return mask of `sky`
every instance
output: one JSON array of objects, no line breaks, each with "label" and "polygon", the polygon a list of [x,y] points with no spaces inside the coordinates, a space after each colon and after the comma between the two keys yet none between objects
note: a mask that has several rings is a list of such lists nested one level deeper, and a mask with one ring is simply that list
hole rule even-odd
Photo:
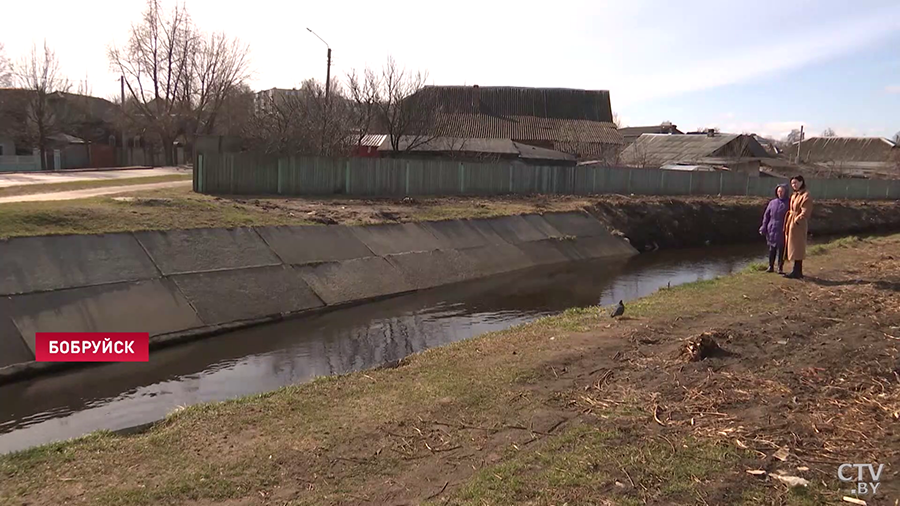
[{"label": "sky", "polygon": [[[290,2],[270,0],[237,3],[224,0],[184,0],[196,24],[206,31],[223,31],[250,44],[254,89],[291,88],[310,77],[325,80],[326,45],[306,30],[309,26],[333,48],[332,78],[343,79],[351,70],[382,66],[389,55],[408,69],[428,71],[430,84],[533,86],[610,90],[612,105],[625,126],[652,125],[669,120],[684,131],[715,126],[725,132],[748,132],[779,138],[801,125],[813,136],[830,127],[840,135],[892,137],[900,128],[900,4],[895,0],[758,0],[754,2],[683,0],[614,0],[537,2],[532,0],[498,2],[462,0],[442,3],[401,0],[377,2]],[[125,42],[131,23],[138,20],[145,5],[143,0],[89,0],[85,2],[46,0],[39,2],[5,2],[4,19],[41,21],[5,23],[0,38],[13,62],[44,40],[57,51],[64,71],[74,81],[87,81],[94,95],[110,99],[118,96],[118,76],[110,72],[106,52],[110,44]]]}]

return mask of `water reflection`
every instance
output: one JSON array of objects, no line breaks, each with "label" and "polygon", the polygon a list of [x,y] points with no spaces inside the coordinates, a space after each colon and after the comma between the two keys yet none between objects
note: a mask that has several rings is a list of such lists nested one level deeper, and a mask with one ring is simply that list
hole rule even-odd
[{"label": "water reflection", "polygon": [[607,305],[644,296],[668,284],[675,285],[730,273],[759,258],[760,247],[738,247],[664,252],[636,257],[628,261],[596,261],[532,270],[408,295],[224,335],[154,352],[149,363],[108,364],[0,387],[0,452],[12,451],[101,429],[117,430],[156,420],[180,406],[264,392],[324,375],[343,374],[396,360],[413,353],[525,322],[575,306]]}]

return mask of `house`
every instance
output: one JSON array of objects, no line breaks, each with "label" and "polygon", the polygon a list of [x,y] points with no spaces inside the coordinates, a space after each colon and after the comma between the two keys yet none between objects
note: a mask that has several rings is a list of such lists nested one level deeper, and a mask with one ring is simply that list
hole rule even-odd
[{"label": "house", "polygon": [[798,149],[799,151],[799,164],[816,167],[821,170],[835,173],[837,175],[865,177],[900,177],[900,149],[892,141],[879,137],[813,137],[793,144],[785,150],[784,155],[791,161],[798,161]]},{"label": "house", "polygon": [[[449,159],[481,162],[504,161],[534,165],[576,166],[577,161],[574,155],[563,152],[516,142],[510,139],[474,138],[439,137],[427,139],[415,136],[403,136],[398,139],[399,153],[406,158],[414,158]],[[381,156],[392,156],[398,153],[394,151],[389,138],[385,138],[378,151]],[[414,146],[410,149],[410,144],[419,144]]]},{"label": "house", "polygon": [[427,86],[406,99],[414,106],[434,111],[434,119],[410,134],[449,137],[463,139],[504,139],[523,144],[567,153],[579,159],[614,157],[625,143],[613,123],[609,92],[602,90],[586,90],[551,88],[504,87],[482,87],[477,86]]},{"label": "house", "polygon": [[683,134],[683,132],[679,131],[675,125],[669,122],[664,122],[659,125],[651,126],[623,127],[617,129],[622,136],[626,146],[633,144],[635,140],[643,134]]},{"label": "house", "polygon": [[271,112],[274,105],[290,97],[299,97],[303,91],[298,89],[291,89],[271,88],[273,89],[264,90],[257,92],[254,97],[254,109],[257,114],[267,114]]},{"label": "house", "polygon": [[356,157],[379,157],[379,149],[388,139],[388,135],[374,134],[367,134],[360,138],[356,136],[350,139],[350,144],[352,145],[351,156]]},{"label": "house", "polygon": [[704,134],[671,135],[667,134],[643,134],[622,152],[620,161],[629,166],[643,168],[659,168],[668,164],[711,164],[717,166],[727,167],[732,170],[758,175],[760,159],[770,157],[764,148],[750,135],[738,134],[724,134],[710,131]]}]

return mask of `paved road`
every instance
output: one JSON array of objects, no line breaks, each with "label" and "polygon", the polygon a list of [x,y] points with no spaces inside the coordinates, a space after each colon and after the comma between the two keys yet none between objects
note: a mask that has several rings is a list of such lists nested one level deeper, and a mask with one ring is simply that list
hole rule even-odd
[{"label": "paved road", "polygon": [[151,190],[168,188],[189,187],[193,184],[191,180],[181,181],[158,183],[117,186],[59,192],[44,193],[4,197],[0,197],[0,204],[6,203],[44,201],[54,201],[79,199],[133,192],[138,191]]},{"label": "paved road", "polygon": [[108,170],[61,172],[6,173],[0,172],[0,188],[12,186],[25,185],[61,183],[80,181],[109,180],[128,178],[161,176],[177,174],[190,174],[191,170],[173,167],[160,167],[162,168],[142,169]]}]

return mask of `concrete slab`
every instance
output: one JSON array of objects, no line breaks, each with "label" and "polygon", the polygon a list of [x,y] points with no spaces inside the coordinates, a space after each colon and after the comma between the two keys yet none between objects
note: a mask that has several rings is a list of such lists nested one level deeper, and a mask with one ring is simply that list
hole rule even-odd
[{"label": "concrete slab", "polygon": [[7,316],[9,313],[9,308],[0,303],[0,314],[5,315],[0,317],[0,368],[10,365],[21,363],[29,362],[34,360],[34,355],[22,339],[18,330],[11,319]]},{"label": "concrete slab", "polygon": [[[469,220],[445,220],[447,221],[429,222],[422,223],[421,226],[435,236],[439,244],[440,250],[454,250],[485,246],[491,244],[488,237],[482,233]],[[501,240],[498,235],[497,240]]]},{"label": "concrete slab", "polygon": [[137,239],[145,248],[164,275],[277,265],[281,263],[279,259],[253,229],[245,228],[219,229],[202,229],[138,232],[134,234]]},{"label": "concrete slab", "polygon": [[368,257],[337,262],[305,266],[296,268],[304,279],[326,304],[331,305],[395,294],[413,290],[414,286],[410,284],[397,268],[382,257]]},{"label": "concrete slab", "polygon": [[459,253],[467,257],[474,271],[481,273],[485,276],[509,272],[527,268],[535,265],[521,249],[514,245],[506,244],[460,250]]},{"label": "concrete slab", "polygon": [[174,332],[202,326],[202,323],[188,303],[168,280],[148,280],[15,296],[10,299],[10,315],[21,333],[23,339],[33,353],[35,332],[148,332],[152,335]]},{"label": "concrete slab", "polygon": [[569,212],[565,213],[547,213],[543,215],[543,219],[557,230],[564,235],[579,237],[599,237],[609,236],[610,234],[606,227],[599,221],[586,213],[580,212]]},{"label": "concrete slab", "polygon": [[266,267],[177,275],[171,278],[193,306],[204,323],[211,325],[263,317],[321,307],[323,303],[312,291],[296,270],[285,266]]},{"label": "concrete slab", "polygon": [[9,295],[154,278],[159,276],[157,269],[135,238],[130,234],[108,234],[104,235],[82,235],[15,238],[0,242],[0,295]]},{"label": "concrete slab", "polygon": [[590,259],[612,257],[629,257],[640,253],[624,240],[614,236],[609,235],[608,237],[596,236],[598,237],[581,237],[573,242],[574,249],[578,252],[583,259]]},{"label": "concrete slab", "polygon": [[488,245],[507,245],[511,244],[501,237],[490,223],[491,219],[470,219],[472,220],[467,220],[470,226],[475,229],[483,236]]},{"label": "concrete slab", "polygon": [[425,289],[467,280],[485,276],[472,259],[454,250],[408,253],[385,257],[388,261],[396,266],[398,270],[409,282],[415,289]]},{"label": "concrete slab", "polygon": [[548,238],[547,234],[536,228],[522,216],[509,216],[487,220],[496,233],[506,241],[512,244],[518,244],[524,242],[543,240]]},{"label": "concrete slab", "polygon": [[430,232],[419,224],[411,223],[398,224],[377,225],[362,227],[352,227],[353,232],[371,251],[380,256],[403,253],[435,250],[440,248],[440,243]]},{"label": "concrete slab", "polygon": [[349,227],[339,226],[280,226],[276,227],[261,227],[256,229],[274,252],[286,263],[296,265],[343,260],[373,256],[372,252],[352,231]]},{"label": "concrete slab", "polygon": [[563,234],[544,219],[544,216],[536,214],[522,215],[525,220],[528,223],[547,237],[550,238],[559,238],[563,236]]},{"label": "concrete slab", "polygon": [[541,240],[518,244],[517,247],[522,250],[532,263],[536,265],[548,265],[583,259],[581,255],[575,248],[572,241],[562,241],[554,239]]}]

